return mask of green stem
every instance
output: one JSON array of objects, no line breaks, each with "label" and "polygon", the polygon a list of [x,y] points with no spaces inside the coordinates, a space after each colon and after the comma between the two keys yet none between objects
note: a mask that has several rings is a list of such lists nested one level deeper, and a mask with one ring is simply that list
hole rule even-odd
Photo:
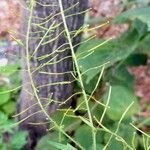
[{"label": "green stem", "polygon": [[36,1],[32,0],[31,1],[31,8],[29,16],[28,25],[26,37],[26,53],[27,57],[26,58],[27,65],[27,69],[29,76],[29,77],[33,91],[34,94],[36,99],[37,99],[39,105],[41,109],[47,118],[51,122],[55,125],[56,128],[60,131],[73,142],[79,147],[82,149],[85,149],[71,137],[63,131],[64,130],[60,127],[59,126],[49,115],[44,108],[41,102],[39,97],[38,96],[36,88],[34,84],[34,82],[32,76],[30,65],[29,45],[29,35],[31,27],[33,12],[34,6],[34,2]]},{"label": "green stem", "polygon": [[71,39],[71,38],[68,27],[66,21],[63,7],[62,2],[62,0],[58,0],[59,2],[60,9],[63,22],[66,33],[67,34],[68,42],[70,46],[71,51],[73,60],[74,60],[74,62],[77,72],[79,79],[79,80],[83,94],[87,109],[88,113],[89,120],[92,126],[92,130],[93,142],[93,150],[96,150],[96,134],[95,129],[93,123],[92,117],[90,109],[88,102],[88,99],[86,93],[84,89],[84,86],[81,73],[80,72],[79,67],[75,54]]}]

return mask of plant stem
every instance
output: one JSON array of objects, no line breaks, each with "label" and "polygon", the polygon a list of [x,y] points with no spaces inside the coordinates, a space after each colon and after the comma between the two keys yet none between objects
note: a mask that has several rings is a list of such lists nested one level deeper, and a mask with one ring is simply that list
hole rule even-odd
[{"label": "plant stem", "polygon": [[63,22],[66,33],[67,34],[68,42],[70,46],[71,51],[73,60],[74,61],[77,72],[79,79],[79,80],[83,94],[87,109],[88,113],[89,120],[92,126],[92,130],[93,142],[93,150],[96,150],[96,134],[95,129],[93,123],[92,117],[90,109],[88,102],[88,99],[86,93],[84,89],[84,86],[81,73],[80,72],[79,67],[75,54],[71,39],[71,38],[68,27],[66,21],[63,7],[62,2],[62,0],[58,0],[59,2],[60,9]]},{"label": "plant stem", "polygon": [[73,142],[79,147],[84,150],[84,148],[71,137],[60,127],[59,126],[49,115],[44,108],[37,93],[36,86],[35,88],[34,82],[32,76],[30,65],[29,45],[29,37],[31,26],[33,13],[34,5],[35,0],[31,0],[31,7],[29,16],[28,25],[26,37],[26,55],[27,55],[26,59],[27,65],[27,69],[31,83],[32,89],[33,87],[33,92],[35,96],[35,98],[36,98],[41,109],[50,122],[52,122],[59,131],[61,132]]}]

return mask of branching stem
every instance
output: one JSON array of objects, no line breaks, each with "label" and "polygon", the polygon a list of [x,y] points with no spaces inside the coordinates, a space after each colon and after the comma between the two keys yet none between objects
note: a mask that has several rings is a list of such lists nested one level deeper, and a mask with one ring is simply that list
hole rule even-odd
[{"label": "branching stem", "polygon": [[90,109],[88,102],[88,100],[87,95],[84,89],[84,86],[81,73],[80,72],[78,63],[76,57],[72,43],[71,38],[68,27],[67,25],[65,16],[63,7],[62,2],[62,0],[57,0],[59,1],[59,5],[60,9],[63,22],[65,30],[67,36],[68,42],[70,46],[71,51],[73,60],[76,68],[79,79],[79,80],[81,87],[84,98],[86,105],[88,113],[89,120],[91,124],[92,128],[93,144],[93,150],[96,150],[96,134],[95,129],[93,123],[92,117]]}]

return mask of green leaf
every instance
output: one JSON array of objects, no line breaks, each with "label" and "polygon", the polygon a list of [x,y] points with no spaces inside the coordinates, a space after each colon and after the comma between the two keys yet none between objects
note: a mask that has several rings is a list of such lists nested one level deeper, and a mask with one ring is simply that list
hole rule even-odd
[{"label": "green leaf", "polygon": [[14,128],[16,127],[15,123],[17,123],[13,120],[8,120],[4,122],[0,125],[0,128],[3,133],[7,132],[12,133],[14,133]]},{"label": "green leaf", "polygon": [[150,33],[146,34],[144,38],[143,38],[139,44],[137,50],[138,48],[138,52],[146,54],[148,54],[150,50]]},{"label": "green leaf", "polygon": [[[18,72],[14,73],[12,76],[11,74],[10,81],[11,79],[12,88],[15,88],[21,85],[21,74]],[[16,92],[17,92],[17,91],[16,90]]]},{"label": "green leaf", "polygon": [[132,92],[133,90],[133,84],[134,80],[133,76],[129,73],[126,66],[122,65],[118,68],[113,67],[115,68],[110,68],[107,73],[105,77],[104,77],[106,82],[112,83],[111,84],[111,85],[120,84],[125,86],[131,89]]},{"label": "green leaf", "polygon": [[[98,120],[100,120],[103,113],[104,109],[105,106],[101,106],[99,103],[92,111],[91,114],[92,112],[92,116],[93,116]],[[105,117],[104,116],[103,123],[105,119],[108,119]],[[96,103],[96,102],[95,101],[95,103]]]},{"label": "green leaf", "polygon": [[13,134],[10,141],[11,141],[11,145],[13,149],[14,150],[19,150],[23,148],[23,147],[27,142],[27,137],[28,133],[25,131],[18,131],[20,132],[15,132],[15,134]]},{"label": "green leaf", "polygon": [[7,148],[5,144],[3,142],[2,146],[0,143],[0,150],[7,150]]},{"label": "green leaf", "polygon": [[69,144],[66,145],[55,142],[49,141],[49,144],[54,147],[60,150],[78,150]]},{"label": "green leaf", "polygon": [[148,57],[147,54],[145,54],[143,53],[144,49],[141,49],[141,53],[136,53],[131,55],[125,60],[124,65],[129,66],[131,66],[134,67],[132,66],[136,67],[134,66],[146,65]]},{"label": "green leaf", "polygon": [[0,105],[2,105],[6,103],[6,101],[7,103],[10,98],[10,93],[9,92],[4,94],[1,94],[1,92],[4,92],[9,90],[9,88],[5,86],[1,87],[0,88]]},{"label": "green leaf", "polygon": [[0,112],[0,126],[8,120],[8,117],[2,112]]},{"label": "green leaf", "polygon": [[[124,139],[126,143],[130,146],[132,146],[133,143],[134,143],[135,148],[137,145],[137,137],[135,137],[135,141],[133,142],[133,138],[134,136],[134,132],[136,132],[134,128],[133,128],[129,125],[121,123],[119,127],[119,129],[117,133],[117,135]],[[114,135],[108,146],[107,150],[123,150],[124,148],[125,143],[122,143],[124,142],[120,140],[120,142]],[[110,126],[109,125],[109,129],[113,132],[115,132],[115,131],[117,127],[117,123],[114,124]],[[107,143],[111,135],[107,133],[105,133],[104,138],[105,144]]]},{"label": "green leaf", "polygon": [[142,8],[137,8],[128,10],[125,12],[124,12],[118,16],[114,19],[113,23],[118,23],[116,24],[124,23],[130,20],[132,21],[136,19],[138,19],[147,24],[150,31],[150,18],[149,20],[150,16],[150,7],[144,7]]},{"label": "green leaf", "polygon": [[[96,150],[103,150],[104,146],[101,144],[96,144]],[[92,144],[88,149],[88,150],[92,150],[93,149]]]},{"label": "green leaf", "polygon": [[[63,111],[58,111],[52,114],[52,117],[55,122],[60,125],[63,126],[64,130],[67,131],[71,131],[78,127],[78,124],[75,124],[80,120],[77,118],[71,116],[75,116],[74,112],[71,110],[68,111],[66,116],[65,114],[66,112],[66,110]],[[65,117],[63,116],[65,115]]]},{"label": "green leaf", "polygon": [[129,29],[128,31],[123,34],[117,39],[115,39],[102,45],[102,41],[100,40],[94,39],[84,43],[80,46],[76,54],[76,55],[81,72],[84,73],[84,71],[87,78],[86,79],[86,83],[88,83],[100,72],[101,68],[100,66],[104,65],[106,63],[105,68],[107,68],[113,65],[119,61],[123,61],[131,54],[135,51],[138,45],[139,41],[144,34],[145,34],[147,30],[146,29],[145,24],[144,24],[138,20],[136,20]]},{"label": "green leaf", "polygon": [[[93,79],[89,80],[89,77],[88,79],[86,75],[83,75],[82,78],[85,89],[86,92],[90,94],[91,93],[92,93],[97,83],[99,75],[94,76],[93,78],[91,77]],[[80,87],[80,83],[78,83],[79,85]],[[98,71],[100,71],[99,69]]]},{"label": "green leaf", "polygon": [[138,117],[136,121],[136,123],[137,123],[139,128],[147,126],[150,126],[150,118],[148,118]]},{"label": "green leaf", "polygon": [[1,133],[0,138],[0,150],[7,150],[6,144],[4,143],[3,139],[3,135]]},{"label": "green leaf", "polygon": [[14,125],[15,121],[14,120],[10,120],[10,118],[8,121],[8,116],[2,112],[0,112],[0,131],[1,133],[10,132],[8,133],[13,133],[13,130],[12,129],[17,126]]},{"label": "green leaf", "polygon": [[[92,145],[92,140],[93,142],[92,137],[92,132],[90,127],[85,125],[80,126],[75,132],[75,135],[74,136],[76,141],[81,144],[81,147],[82,145],[85,149],[89,149]],[[96,137],[97,149],[99,150],[99,147],[101,147],[101,143],[103,140],[103,134],[104,136],[103,132],[97,131]]]},{"label": "green leaf", "polygon": [[[132,102],[134,102],[134,103],[131,107],[127,112],[125,116],[125,118],[131,117],[134,113],[135,114],[139,112],[139,104],[138,104],[136,96],[131,91],[131,90],[123,86],[119,85],[113,85],[112,87],[111,94],[110,98],[109,103],[110,108],[108,108],[106,113],[109,117],[111,119],[115,121],[120,119],[121,118],[123,114]],[[105,94],[104,99],[104,103],[108,102],[107,101],[107,95],[109,94]]]},{"label": "green leaf", "polygon": [[[77,105],[79,112],[80,110],[83,111],[87,111],[87,107],[83,96],[80,96],[77,100]],[[89,101],[89,105],[91,108],[94,104],[92,101]]]},{"label": "green leaf", "polygon": [[[48,134],[41,138],[36,147],[36,150],[42,150],[40,149],[45,150],[58,150],[56,147],[52,146],[51,147],[49,142],[58,142],[59,140],[59,136],[57,131],[53,131],[55,132],[52,132]],[[60,142],[64,144],[67,144],[67,140],[65,136],[63,135],[61,135],[61,141]]]},{"label": "green leaf", "polygon": [[17,69],[21,66],[18,64],[10,64],[12,65],[3,66],[5,67],[0,67],[0,74],[9,75],[13,74],[15,72],[19,70]]},{"label": "green leaf", "polygon": [[3,111],[8,115],[10,115],[14,113],[16,108],[16,103],[13,101],[11,101],[7,103],[2,106]]}]

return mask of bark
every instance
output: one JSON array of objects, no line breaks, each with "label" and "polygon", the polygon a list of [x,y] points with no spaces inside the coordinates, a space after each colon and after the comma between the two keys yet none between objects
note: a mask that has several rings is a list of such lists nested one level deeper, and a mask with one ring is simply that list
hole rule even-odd
[{"label": "bark", "polygon": [[[55,102],[50,103],[48,107],[45,108],[49,115],[56,110],[59,106],[59,102],[63,101],[72,95],[73,89],[73,81],[69,84],[58,84],[59,82],[68,81],[72,81],[74,80],[73,76],[69,73],[63,74],[57,74],[53,75],[40,73],[42,72],[53,73],[61,73],[68,72],[73,70],[73,62],[71,57],[71,53],[70,48],[64,51],[60,51],[63,49],[69,47],[64,31],[60,36],[60,34],[64,29],[63,23],[61,25],[49,33],[43,42],[43,43],[48,41],[56,37],[56,39],[47,44],[41,45],[38,49],[36,53],[30,59],[30,68],[32,72],[32,78],[35,86],[38,91],[38,96],[43,106],[44,106],[48,103],[48,99],[51,97]],[[30,134],[30,140],[29,147],[33,147],[38,139],[39,138],[46,133],[46,129],[48,128],[48,124],[34,125],[30,123],[40,123],[47,122],[46,115],[42,112],[37,112],[41,110],[41,107],[37,104],[37,99],[34,92],[29,75],[27,67],[27,63],[26,58],[28,57],[25,49],[23,48],[21,53],[22,59],[22,82],[23,86],[17,108],[17,113],[23,112],[18,116],[18,121],[25,119],[20,125],[20,129],[29,130]],[[48,28],[50,26],[55,22],[55,25],[61,23],[62,21],[61,15],[57,15],[60,11],[57,0],[36,0],[36,4],[34,7],[31,30],[30,30],[29,51],[31,57],[35,49],[39,43],[41,39],[40,38],[45,34],[46,30],[34,24],[41,24],[44,28]],[[62,0],[64,10],[70,7],[79,2],[76,6],[66,11],[65,14],[66,16],[70,15],[71,16],[66,18],[68,28],[70,32],[79,29],[83,25],[84,17],[84,13],[80,14],[76,14],[83,11],[87,9],[87,0]],[[27,26],[29,13],[26,9],[22,9],[22,29],[23,33],[27,34]],[[81,38],[81,33],[72,40],[73,46],[80,42]],[[44,18],[50,15],[53,16],[49,21],[38,19],[39,18]],[[38,59],[41,55],[42,56],[47,54],[51,54],[50,56],[42,60]],[[38,67],[50,61],[51,60],[50,64],[48,64],[36,70]],[[54,6],[46,7],[39,4],[50,4]],[[22,40],[26,42],[26,38],[23,35]],[[27,1],[22,2],[27,5],[30,3],[26,0]],[[55,52],[59,47],[60,52]],[[29,117],[28,120],[24,118]],[[61,45],[65,45],[60,48]],[[55,51],[54,55],[52,53]],[[77,47],[74,50],[76,51]],[[63,58],[67,58],[63,60]],[[70,103],[66,104],[69,105]]]}]

